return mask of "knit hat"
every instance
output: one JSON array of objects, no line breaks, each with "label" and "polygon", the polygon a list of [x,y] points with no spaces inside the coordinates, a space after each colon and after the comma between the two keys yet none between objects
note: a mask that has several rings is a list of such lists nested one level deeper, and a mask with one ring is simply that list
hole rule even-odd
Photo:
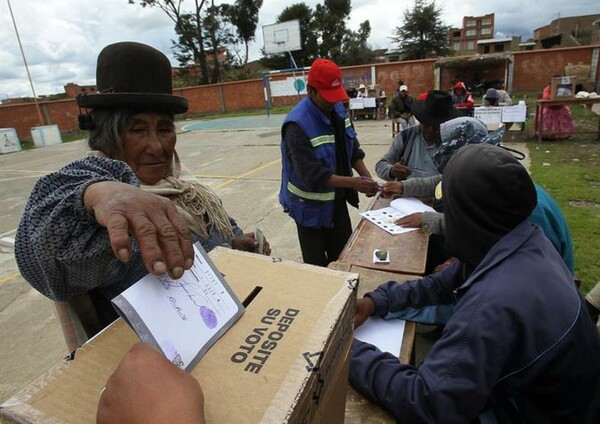
[{"label": "knit hat", "polygon": [[165,111],[173,113],[185,113],[188,108],[188,100],[182,97],[172,95],[172,80],[171,65],[167,57],[161,52],[147,45],[134,42],[119,42],[105,47],[100,53],[97,60],[96,80],[97,90],[96,94],[78,96],[77,101],[80,107],[92,109],[97,108],[123,108]]},{"label": "knit hat", "polygon": [[327,59],[316,59],[311,66],[308,75],[308,85],[314,88],[324,100],[330,103],[336,103],[348,100],[348,96],[342,85],[342,81],[341,72],[338,66],[333,62]]},{"label": "knit hat", "polygon": [[489,88],[486,92],[484,96],[484,99],[499,99],[500,96],[498,92],[495,88]]},{"label": "knit hat", "polygon": [[505,127],[503,126],[489,134],[486,126],[480,120],[470,117],[460,117],[445,122],[440,125],[440,134],[441,142],[439,150],[435,153],[432,159],[439,172],[443,173],[446,165],[450,157],[459,149],[468,144],[486,143],[498,146],[501,142],[505,133]]}]

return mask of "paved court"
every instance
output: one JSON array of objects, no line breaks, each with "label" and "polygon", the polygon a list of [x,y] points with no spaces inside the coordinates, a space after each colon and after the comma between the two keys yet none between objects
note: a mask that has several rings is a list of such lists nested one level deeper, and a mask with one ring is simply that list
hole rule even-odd
[{"label": "paved court", "polygon": [[[204,183],[212,187],[221,198],[227,211],[235,218],[243,229],[249,232],[260,226],[272,246],[272,254],[289,260],[302,261],[294,223],[282,210],[278,202],[278,194],[281,172],[279,131],[283,115],[250,117],[178,122],[179,127],[193,130],[178,134],[177,150],[183,163]],[[18,272],[12,252],[0,253],[0,338],[2,345],[0,352],[0,402],[66,355],[66,348],[50,301],[31,289]],[[16,227],[30,191],[38,178],[84,155],[87,148],[82,140],[60,145],[8,154],[0,156],[0,235],[10,234]],[[366,153],[365,162],[374,175],[374,164],[387,149],[391,140],[391,120],[378,121],[359,121],[356,125],[361,143]],[[356,226],[359,220],[358,211],[350,207],[352,220]],[[370,202],[361,194],[361,212]],[[519,150],[524,150],[524,145],[518,145]]]}]

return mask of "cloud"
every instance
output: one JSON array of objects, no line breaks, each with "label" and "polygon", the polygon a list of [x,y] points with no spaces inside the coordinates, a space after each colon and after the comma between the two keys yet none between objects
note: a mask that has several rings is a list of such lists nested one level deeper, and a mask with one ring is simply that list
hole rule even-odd
[{"label": "cloud", "polygon": [[[137,41],[151,45],[165,53],[176,66],[170,42],[176,38],[172,22],[161,9],[128,4],[128,0],[54,0],[50,1],[30,0],[12,0],[11,4],[37,94],[50,94],[62,92],[64,84],[71,82],[83,85],[94,83],[96,58],[100,50],[108,44],[120,41]],[[463,16],[477,16],[494,12],[497,35],[532,37],[534,29],[548,24],[559,16],[559,11],[566,10],[564,1],[552,0],[440,0],[435,3],[441,8],[444,25],[461,26]],[[390,39],[395,28],[402,24],[405,11],[414,7],[414,1],[382,0],[353,0],[348,27],[356,31],[364,20],[369,20],[372,30],[369,42],[372,48],[395,48]],[[31,91],[6,1],[0,1],[0,72],[0,98],[31,96]],[[258,59],[263,43],[261,26],[272,24],[285,8],[302,0],[264,0],[260,13],[255,42],[250,44],[250,60]],[[573,16],[600,13],[596,0],[576,0],[568,3],[568,15]],[[324,0],[305,0],[306,4],[313,8]],[[233,3],[234,0],[218,1],[216,3]],[[183,2],[183,8],[188,7],[189,2]]]}]

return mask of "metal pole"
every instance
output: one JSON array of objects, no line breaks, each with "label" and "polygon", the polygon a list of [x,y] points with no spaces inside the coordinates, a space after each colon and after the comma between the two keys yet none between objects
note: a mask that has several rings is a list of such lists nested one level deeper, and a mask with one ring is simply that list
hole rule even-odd
[{"label": "metal pole", "polygon": [[28,66],[20,38],[15,19],[14,18],[13,12],[11,7],[10,0],[7,0],[7,2],[11,16],[17,38],[20,49],[25,67],[31,88],[33,95],[34,101],[40,122],[40,125],[44,125],[44,121],[41,112],[37,99],[30,73],[29,72]]}]

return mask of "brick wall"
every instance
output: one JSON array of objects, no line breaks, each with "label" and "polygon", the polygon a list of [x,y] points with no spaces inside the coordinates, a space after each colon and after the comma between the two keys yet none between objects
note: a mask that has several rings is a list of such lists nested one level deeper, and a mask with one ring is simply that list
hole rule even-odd
[{"label": "brick wall", "polygon": [[[514,76],[513,91],[541,91],[553,75],[563,73],[565,66],[579,63],[590,64],[594,48],[599,49],[600,45],[581,47],[514,52]],[[265,103],[262,79],[251,80],[175,89],[174,94],[186,97],[190,104],[189,112],[195,114],[219,113],[264,108]],[[348,88],[352,83],[357,87],[360,83],[371,84],[372,66],[376,68],[376,84],[390,96],[396,89],[399,80],[404,81],[413,97],[435,86],[434,76],[435,59],[386,63],[348,67],[342,69],[343,84]],[[0,128],[16,128],[20,140],[31,139],[30,128],[40,124],[34,102],[25,104],[0,105]],[[62,132],[76,131],[78,110],[75,100],[64,100],[40,103],[44,125],[57,124]],[[504,67],[492,66],[480,70],[480,77],[490,80],[504,79]],[[442,89],[449,89],[455,72],[442,68],[440,74]],[[297,102],[297,95],[273,98],[273,106],[292,105]],[[290,74],[277,74],[274,79],[288,78]],[[596,84],[600,81],[600,71],[597,71]],[[600,63],[596,63],[596,67],[600,70]]]}]

